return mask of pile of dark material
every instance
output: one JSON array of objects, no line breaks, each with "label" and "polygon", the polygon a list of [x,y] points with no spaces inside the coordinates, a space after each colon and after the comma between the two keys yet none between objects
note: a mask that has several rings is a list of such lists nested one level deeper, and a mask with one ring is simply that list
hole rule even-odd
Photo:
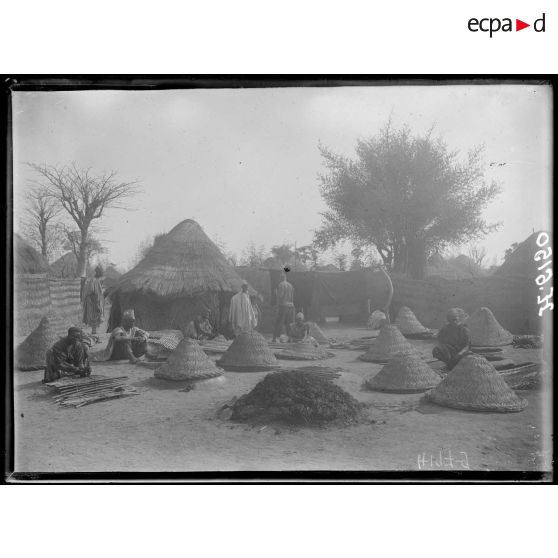
[{"label": "pile of dark material", "polygon": [[535,348],[542,348],[542,340],[540,336],[534,335],[517,335],[513,337],[513,344],[514,348],[528,348],[526,349]]},{"label": "pile of dark material", "polygon": [[322,425],[326,423],[336,423],[345,425],[357,423],[361,417],[362,405],[349,394],[325,378],[316,375],[293,370],[270,373],[248,393],[237,400],[233,407],[231,419],[236,421],[275,422],[284,422],[301,425]]}]

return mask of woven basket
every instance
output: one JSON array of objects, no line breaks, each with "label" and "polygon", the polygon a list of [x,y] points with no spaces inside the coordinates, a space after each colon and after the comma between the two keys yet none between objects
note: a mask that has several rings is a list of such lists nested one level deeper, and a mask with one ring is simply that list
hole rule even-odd
[{"label": "woven basket", "polygon": [[512,334],[503,328],[498,322],[489,308],[482,307],[477,310],[467,319],[466,323],[469,327],[471,339],[471,345],[475,347],[497,347],[511,344],[513,340]]},{"label": "woven basket", "polygon": [[480,355],[469,353],[462,358],[459,362],[437,387],[427,394],[427,399],[439,405],[464,410],[494,412],[517,412],[523,410],[528,402],[521,398],[511,389],[503,378],[489,362]]},{"label": "woven basket", "polygon": [[310,343],[299,342],[290,344],[288,347],[280,351],[274,353],[278,359],[293,360],[321,360],[333,357],[334,353],[329,352],[325,350],[320,346],[316,347]]},{"label": "woven basket", "polygon": [[425,363],[421,358],[411,354],[398,354],[391,359],[377,374],[366,381],[364,387],[371,390],[395,393],[418,393],[426,391],[437,386],[441,380],[440,376]]},{"label": "woven basket", "polygon": [[431,333],[429,332],[431,331],[420,323],[411,309],[406,306],[400,307],[400,309],[395,320],[395,324],[404,336],[420,336]]},{"label": "woven basket", "polygon": [[237,371],[245,371],[250,372],[270,370],[276,368],[278,363],[271,349],[262,335],[255,331],[241,333],[233,342],[217,363],[226,370]]},{"label": "woven basket", "polygon": [[330,340],[326,337],[324,333],[318,325],[314,322],[309,322],[309,333],[319,344],[324,345],[330,345]]},{"label": "woven basket", "polygon": [[413,354],[421,358],[423,355],[403,337],[397,326],[385,324],[381,329],[377,338],[373,341],[365,354],[359,356],[358,358],[366,362],[387,363],[393,357],[399,353],[404,354]]},{"label": "woven basket", "polygon": [[161,379],[180,381],[190,381],[201,380],[220,376],[224,373],[209,359],[196,340],[185,338],[179,344],[176,349],[172,352],[167,361],[154,371],[154,376]]},{"label": "woven basket", "polygon": [[26,371],[43,369],[46,365],[46,353],[59,339],[51,325],[50,319],[44,316],[38,325],[20,345],[16,350],[15,357],[15,362],[18,369]]}]

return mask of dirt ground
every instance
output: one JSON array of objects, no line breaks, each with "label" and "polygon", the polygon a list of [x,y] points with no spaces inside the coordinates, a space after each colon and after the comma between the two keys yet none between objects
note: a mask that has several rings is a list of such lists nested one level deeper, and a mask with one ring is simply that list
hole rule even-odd
[{"label": "dirt ground", "polygon": [[[226,373],[223,377],[197,383],[194,391],[180,392],[185,384],[154,379],[152,369],[130,364],[94,364],[94,374],[109,376],[129,376],[128,382],[140,391],[140,395],[93,404],[76,409],[59,407],[53,400],[51,390],[41,384],[42,372],[15,372],[15,472],[145,472],[325,470],[345,471],[490,470],[510,471],[525,470],[550,471],[551,433],[551,387],[547,381],[540,389],[518,393],[529,401],[524,412],[506,414],[468,412],[448,409],[424,402],[422,394],[389,394],[365,391],[361,387],[364,380],[378,372],[382,366],[358,361],[359,351],[335,350],[335,357],[321,363],[345,369],[336,383],[368,406],[368,413],[373,422],[342,428],[299,428],[253,427],[220,419],[216,411],[233,397],[247,393],[266,373]],[[506,354],[516,362],[540,361],[540,351],[506,348]],[[342,339],[367,335],[364,329],[329,328],[325,334]],[[434,344],[430,341],[412,341],[426,354]],[[313,363],[281,361],[283,367],[302,366]]]}]

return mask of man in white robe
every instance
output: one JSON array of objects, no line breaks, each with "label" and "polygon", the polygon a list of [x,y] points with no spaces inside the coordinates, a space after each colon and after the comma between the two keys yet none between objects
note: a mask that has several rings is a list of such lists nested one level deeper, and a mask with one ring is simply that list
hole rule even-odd
[{"label": "man in white robe", "polygon": [[235,337],[239,335],[240,333],[253,330],[257,325],[257,318],[248,293],[248,283],[243,281],[241,291],[232,297],[230,305],[229,318]]}]

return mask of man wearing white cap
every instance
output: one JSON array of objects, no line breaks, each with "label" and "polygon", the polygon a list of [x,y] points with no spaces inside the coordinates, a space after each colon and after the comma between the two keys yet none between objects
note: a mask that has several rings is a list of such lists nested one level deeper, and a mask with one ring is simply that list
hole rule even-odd
[{"label": "man wearing white cap", "polygon": [[244,280],[240,291],[232,297],[230,305],[229,318],[235,337],[243,332],[252,331],[257,325],[256,315],[248,293],[248,283]]},{"label": "man wearing white cap", "polygon": [[310,330],[310,325],[304,321],[304,315],[302,312],[298,312],[295,317],[295,321],[287,326],[287,331],[289,339],[289,342],[298,342],[303,341],[309,338]]}]

